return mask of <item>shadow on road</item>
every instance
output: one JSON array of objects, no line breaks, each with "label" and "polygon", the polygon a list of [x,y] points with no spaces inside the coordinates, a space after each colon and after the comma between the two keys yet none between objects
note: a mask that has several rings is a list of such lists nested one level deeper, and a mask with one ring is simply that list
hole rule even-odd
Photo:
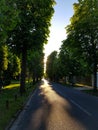
[{"label": "shadow on road", "polygon": [[[77,96],[81,95],[81,93],[75,90],[64,87],[62,85],[48,82],[49,81],[44,80],[39,86],[38,88],[33,95],[28,107],[26,107],[26,110],[21,120],[18,125],[20,126],[16,129],[19,130],[94,130],[98,130],[98,126],[97,121],[96,122],[92,115],[89,115],[82,106],[81,106],[74,100],[75,99],[76,98],[80,98]],[[75,93],[75,96],[72,100],[72,98],[74,95]],[[82,100],[81,98],[80,103]]]}]

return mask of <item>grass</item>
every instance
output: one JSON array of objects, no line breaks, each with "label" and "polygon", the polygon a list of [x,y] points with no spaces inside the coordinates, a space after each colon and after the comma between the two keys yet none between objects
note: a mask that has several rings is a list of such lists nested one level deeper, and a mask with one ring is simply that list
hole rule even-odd
[{"label": "grass", "polygon": [[[5,87],[4,88],[0,94],[0,130],[4,130],[11,120],[13,117],[14,119],[14,117],[17,112],[18,111],[22,109],[24,105],[24,104],[26,101],[31,92],[34,90],[34,87],[29,87],[28,83],[27,85],[26,83],[26,88],[28,88],[26,92],[23,96],[20,96],[19,92],[19,88],[20,84],[18,83],[12,83],[12,84]],[[9,104],[6,103],[9,102]]]}]

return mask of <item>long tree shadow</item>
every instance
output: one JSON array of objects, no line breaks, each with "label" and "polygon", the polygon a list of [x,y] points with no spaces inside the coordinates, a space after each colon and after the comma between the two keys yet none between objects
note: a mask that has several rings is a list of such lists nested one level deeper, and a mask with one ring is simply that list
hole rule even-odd
[{"label": "long tree shadow", "polygon": [[[70,107],[62,106],[63,107],[66,112],[67,110],[68,115],[74,120],[84,127],[85,130],[91,130],[95,129],[93,130],[98,130],[98,122],[97,124],[98,118],[96,119],[87,111],[85,109],[72,99],[73,96],[72,95],[73,92],[75,94],[75,98],[77,97],[78,99],[79,94],[82,94],[84,97],[86,94],[80,92],[80,91],[72,89],[73,88],[67,88],[63,86],[62,88],[62,85],[53,83],[49,83],[53,90],[61,97],[65,99],[65,102],[67,99],[67,103],[68,101]],[[97,118],[98,116],[98,112],[96,116]],[[85,98],[82,99],[85,100]],[[88,94],[87,96],[89,96]],[[59,87],[56,87],[57,86]],[[98,99],[97,100],[98,102]],[[80,101],[81,103],[81,100]],[[90,103],[90,100],[89,101]]]},{"label": "long tree shadow", "polygon": [[[86,113],[85,112],[81,107],[72,100],[71,101],[68,95],[69,93],[69,95],[73,93],[70,89],[65,88],[58,84],[52,83],[46,83],[42,82],[36,90],[34,94],[32,96],[28,104],[29,105],[26,105],[22,113],[21,119],[18,123],[18,130],[74,130],[72,129],[77,130],[98,130],[98,128],[97,121],[91,116]],[[73,90],[76,95],[79,92]]]},{"label": "long tree shadow", "polygon": [[[39,88],[37,88],[31,99],[29,103],[30,104],[26,106],[23,113],[21,121],[20,120],[18,130],[23,130],[21,129],[26,130],[46,130],[46,122],[47,118],[49,115],[51,109],[51,105],[49,104],[48,104],[47,100],[46,100],[44,95],[40,93],[43,91]],[[44,83],[42,82],[40,85],[41,85]]]}]

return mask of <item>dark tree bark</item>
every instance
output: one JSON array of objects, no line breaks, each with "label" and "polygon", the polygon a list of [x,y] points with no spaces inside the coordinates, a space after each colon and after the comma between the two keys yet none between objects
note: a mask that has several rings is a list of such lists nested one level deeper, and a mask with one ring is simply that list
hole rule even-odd
[{"label": "dark tree bark", "polygon": [[97,61],[96,48],[94,49],[93,60],[94,60],[93,65],[93,69],[94,81],[94,91],[97,91]]},{"label": "dark tree bark", "polygon": [[25,84],[26,74],[26,64],[27,54],[27,50],[25,46],[22,48],[22,58],[21,69],[21,73],[20,86],[20,93],[21,95],[26,92],[25,88]]}]

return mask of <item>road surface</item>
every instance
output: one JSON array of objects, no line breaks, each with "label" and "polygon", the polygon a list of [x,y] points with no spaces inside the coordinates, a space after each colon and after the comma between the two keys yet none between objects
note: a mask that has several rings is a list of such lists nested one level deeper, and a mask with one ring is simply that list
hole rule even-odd
[{"label": "road surface", "polygon": [[73,89],[71,88],[67,88],[59,84],[54,83],[50,83],[46,80],[43,81],[43,82],[35,92],[32,97],[28,104],[26,106],[22,113],[21,113],[19,117],[10,129],[11,130],[98,130],[98,98],[93,96],[88,95],[83,93],[78,90]]}]

